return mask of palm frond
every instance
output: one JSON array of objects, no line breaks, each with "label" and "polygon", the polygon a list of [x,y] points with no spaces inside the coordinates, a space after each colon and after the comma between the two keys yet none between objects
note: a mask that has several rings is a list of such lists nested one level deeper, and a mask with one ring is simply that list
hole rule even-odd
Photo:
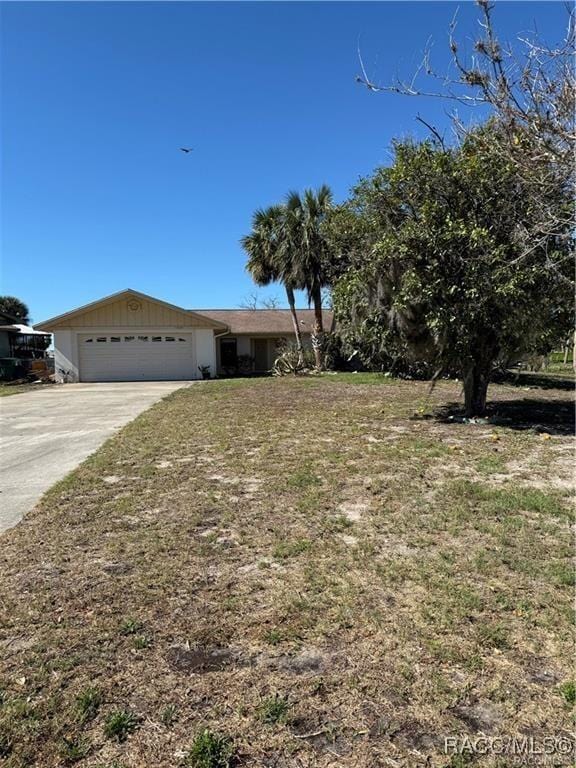
[{"label": "palm frond", "polygon": [[277,280],[292,290],[300,289],[306,291],[309,302],[316,300],[321,290],[326,284],[325,267],[324,263],[327,245],[322,233],[321,224],[332,203],[332,192],[325,184],[317,190],[305,189],[302,194],[292,190],[286,195],[284,204],[255,211],[252,222],[252,233],[241,240],[241,244],[248,256],[247,268],[257,284],[265,285]]}]

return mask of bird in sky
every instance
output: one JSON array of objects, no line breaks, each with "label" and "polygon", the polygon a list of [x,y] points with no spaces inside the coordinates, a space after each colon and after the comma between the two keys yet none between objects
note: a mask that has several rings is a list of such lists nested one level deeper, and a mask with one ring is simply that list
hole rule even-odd
[{"label": "bird in sky", "polygon": [[185,153],[190,153],[194,149],[192,148],[181,147],[180,150],[181,151]]}]

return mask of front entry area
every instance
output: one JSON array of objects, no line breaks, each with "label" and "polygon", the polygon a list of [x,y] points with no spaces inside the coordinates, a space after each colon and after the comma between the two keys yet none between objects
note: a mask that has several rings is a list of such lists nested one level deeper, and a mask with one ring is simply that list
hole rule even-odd
[{"label": "front entry area", "polygon": [[268,339],[257,339],[253,339],[253,347],[254,369],[257,372],[263,372],[268,371],[273,363],[270,360],[269,348],[270,344]]},{"label": "front entry area", "polygon": [[189,380],[197,377],[194,349],[193,333],[183,333],[169,334],[159,331],[155,332],[103,334],[79,334],[78,339],[81,380],[87,382],[142,381],[166,381]]},{"label": "front entry area", "polygon": [[269,374],[281,348],[287,343],[287,337],[253,336],[239,334],[234,336],[227,336],[217,339],[217,371],[220,376],[240,376]]}]

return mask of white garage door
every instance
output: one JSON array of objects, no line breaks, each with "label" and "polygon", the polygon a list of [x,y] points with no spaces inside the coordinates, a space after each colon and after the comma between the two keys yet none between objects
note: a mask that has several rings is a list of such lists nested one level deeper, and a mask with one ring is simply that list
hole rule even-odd
[{"label": "white garage door", "polygon": [[97,335],[83,334],[78,336],[79,352],[80,380],[88,382],[107,381],[169,380],[186,380],[196,378],[196,370],[193,333],[175,334],[158,333]]}]

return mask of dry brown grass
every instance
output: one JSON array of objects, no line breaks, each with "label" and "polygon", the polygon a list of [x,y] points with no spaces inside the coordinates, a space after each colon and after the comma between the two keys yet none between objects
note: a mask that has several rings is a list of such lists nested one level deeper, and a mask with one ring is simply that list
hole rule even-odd
[{"label": "dry brown grass", "polygon": [[[238,765],[286,768],[464,765],[443,754],[443,736],[462,733],[553,735],[570,729],[570,710],[560,687],[572,678],[572,546],[568,495],[571,484],[570,392],[494,386],[491,394],[501,408],[504,426],[445,423],[425,415],[460,394],[456,383],[440,383],[429,402],[426,384],[349,375],[318,379],[211,382],[176,392],[132,422],[68,478],[56,486],[21,524],[2,537],[0,600],[1,685],[0,752],[9,768],[76,765],[109,768],[169,768],[180,765],[196,734],[206,727],[232,738]],[[110,734],[110,716],[121,709],[135,716],[123,742]],[[277,723],[265,713],[278,706],[276,694],[283,703]],[[514,765],[483,756],[474,765]]]},{"label": "dry brown grass", "polygon": [[4,382],[0,381],[0,398],[8,396],[36,391],[41,391],[47,386],[53,386],[52,382],[20,383]]}]

